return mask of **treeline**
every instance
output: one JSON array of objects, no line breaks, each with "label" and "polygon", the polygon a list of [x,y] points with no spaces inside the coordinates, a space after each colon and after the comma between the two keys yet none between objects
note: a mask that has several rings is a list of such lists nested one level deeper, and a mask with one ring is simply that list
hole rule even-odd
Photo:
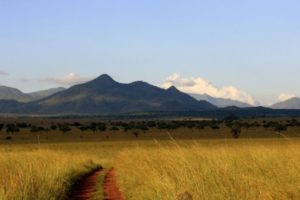
[{"label": "treeline", "polygon": [[285,131],[290,127],[300,127],[300,123],[297,119],[293,119],[282,121],[277,121],[265,120],[261,121],[249,120],[241,120],[236,117],[231,115],[221,120],[169,120],[161,121],[163,120],[135,121],[121,121],[101,122],[79,123],[81,122],[67,123],[52,123],[48,126],[44,125],[37,126],[29,123],[0,123],[0,131],[4,131],[10,134],[17,133],[24,129],[28,130],[33,133],[37,133],[55,131],[59,131],[63,133],[67,133],[73,130],[77,129],[82,132],[89,131],[95,132],[116,131],[122,131],[127,132],[132,131],[136,133],[141,132],[146,132],[151,129],[172,131],[177,129],[184,128],[194,130],[202,130],[206,128],[209,128],[213,130],[217,130],[224,126],[230,128],[232,132],[234,137],[237,138],[237,132],[241,133],[242,130],[247,130],[251,128],[257,128],[261,127],[267,129],[273,130],[277,132],[281,132]]}]

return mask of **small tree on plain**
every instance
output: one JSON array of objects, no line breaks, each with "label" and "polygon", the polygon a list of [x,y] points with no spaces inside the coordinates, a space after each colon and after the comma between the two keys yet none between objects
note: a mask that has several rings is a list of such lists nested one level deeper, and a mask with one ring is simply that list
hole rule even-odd
[{"label": "small tree on plain", "polygon": [[68,127],[70,126],[64,125],[59,127],[60,131],[62,131],[64,134],[72,130]]},{"label": "small tree on plain", "polygon": [[233,138],[238,139],[239,138],[241,133],[241,129],[240,125],[236,123],[236,124],[233,125],[231,131]]},{"label": "small tree on plain", "polygon": [[9,133],[13,133],[12,134],[20,131],[20,130],[16,125],[12,124],[8,124],[6,128],[6,131],[9,135]]},{"label": "small tree on plain", "polygon": [[280,134],[282,132],[287,130],[287,126],[286,126],[282,124],[279,124],[275,125],[275,126],[274,130]]}]

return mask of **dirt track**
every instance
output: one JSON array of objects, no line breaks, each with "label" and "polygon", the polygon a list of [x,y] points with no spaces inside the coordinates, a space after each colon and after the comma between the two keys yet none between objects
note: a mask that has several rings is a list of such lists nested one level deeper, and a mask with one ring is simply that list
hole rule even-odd
[{"label": "dirt track", "polygon": [[113,168],[109,170],[105,177],[104,186],[104,188],[105,200],[125,200],[124,196],[123,196],[118,187],[116,181],[116,177],[114,168]]},{"label": "dirt track", "polygon": [[[71,194],[69,200],[88,200],[92,199],[94,194],[97,190],[97,183],[98,177],[102,174],[100,173],[104,173],[102,168],[98,168],[84,176],[78,183]],[[113,168],[109,170],[105,176],[104,185],[103,184],[104,190],[104,200],[125,200],[116,183],[116,180],[115,171]]]},{"label": "dirt track", "polygon": [[88,200],[92,198],[93,196],[93,195],[97,189],[96,187],[97,183],[97,179],[101,172],[102,172],[102,168],[99,168],[89,173],[82,178],[78,183],[74,189],[69,200]]}]

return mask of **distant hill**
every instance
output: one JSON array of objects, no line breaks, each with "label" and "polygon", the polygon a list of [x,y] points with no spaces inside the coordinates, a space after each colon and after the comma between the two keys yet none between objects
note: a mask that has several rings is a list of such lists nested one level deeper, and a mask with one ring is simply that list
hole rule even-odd
[{"label": "distant hill", "polygon": [[[0,102],[0,103],[8,105],[4,112],[13,113],[48,114],[110,114],[119,113],[148,112],[157,111],[161,112],[168,111],[198,111],[211,109],[215,109],[215,106],[205,101],[198,101],[192,97],[186,94],[181,92],[174,87],[172,87],[166,90],[149,84],[145,82],[139,81],[128,84],[124,84],[116,82],[109,75],[102,75],[99,77],[86,83],[74,86],[50,96],[30,103],[15,105],[16,102]],[[9,109],[9,105],[15,106]]]},{"label": "distant hill", "polygon": [[28,102],[32,100],[32,97],[29,95],[24,93],[17,89],[5,86],[0,86],[0,99],[3,100],[15,100],[21,102]]},{"label": "distant hill", "polygon": [[300,109],[300,98],[296,97],[289,99],[285,101],[277,103],[271,106],[271,108],[276,109]]},{"label": "distant hill", "polygon": [[190,95],[198,100],[204,100],[220,108],[231,107],[229,106],[234,106],[242,108],[252,107],[252,105],[242,102],[230,99],[221,98],[217,98],[210,96],[206,94],[190,94]]},{"label": "distant hill", "polygon": [[48,97],[54,94],[65,90],[67,88],[59,87],[57,88],[52,88],[47,90],[43,90],[35,92],[30,93],[27,95],[30,95],[34,101],[35,100],[41,99],[47,97]]},{"label": "distant hill", "polygon": [[4,86],[0,86],[0,100],[14,100],[20,102],[30,102],[32,101],[41,99],[52,95],[58,92],[65,90],[66,89],[61,87],[45,90],[35,92],[31,93],[24,93],[21,91],[15,88]]}]

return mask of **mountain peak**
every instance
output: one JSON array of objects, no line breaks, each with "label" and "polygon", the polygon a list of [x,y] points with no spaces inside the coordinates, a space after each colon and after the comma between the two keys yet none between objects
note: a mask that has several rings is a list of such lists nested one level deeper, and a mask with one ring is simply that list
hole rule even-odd
[{"label": "mountain peak", "polygon": [[103,74],[98,77],[97,78],[90,81],[81,85],[79,85],[79,87],[92,88],[96,89],[103,88],[107,88],[114,87],[120,84],[117,82],[107,74]]},{"label": "mountain peak", "polygon": [[95,79],[90,82],[95,82],[99,84],[107,84],[116,83],[116,82],[112,77],[107,74],[103,74],[101,75]]},{"label": "mountain peak", "polygon": [[167,91],[174,91],[178,92],[179,90],[174,86],[172,86],[168,88]]},{"label": "mountain peak", "polygon": [[94,80],[108,81],[114,81],[111,76],[110,76],[107,74],[103,74],[101,75]]}]

